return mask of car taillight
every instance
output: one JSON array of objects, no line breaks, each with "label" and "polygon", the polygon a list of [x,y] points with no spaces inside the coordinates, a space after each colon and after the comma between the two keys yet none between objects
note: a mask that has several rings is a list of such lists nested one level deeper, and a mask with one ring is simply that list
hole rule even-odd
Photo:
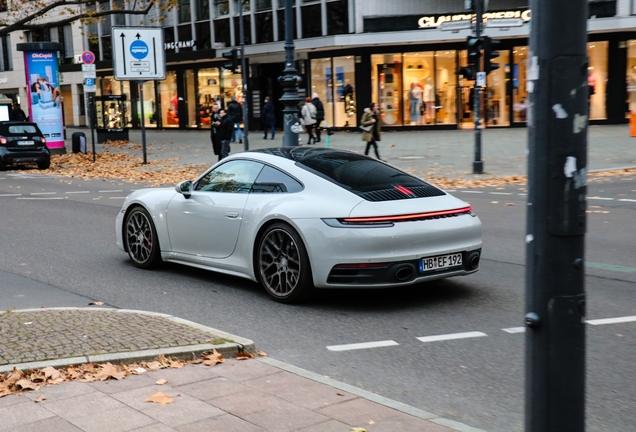
[{"label": "car taillight", "polygon": [[46,144],[46,138],[44,137],[39,138],[41,139],[42,144]]},{"label": "car taillight", "polygon": [[6,145],[7,143],[7,138],[3,137],[0,137],[0,145]]},{"label": "car taillight", "polygon": [[340,219],[341,223],[348,224],[365,224],[388,223],[403,221],[409,221],[433,218],[455,216],[463,214],[469,214],[473,207],[466,207],[458,209],[432,212],[413,214],[389,216],[371,217],[349,218]]}]

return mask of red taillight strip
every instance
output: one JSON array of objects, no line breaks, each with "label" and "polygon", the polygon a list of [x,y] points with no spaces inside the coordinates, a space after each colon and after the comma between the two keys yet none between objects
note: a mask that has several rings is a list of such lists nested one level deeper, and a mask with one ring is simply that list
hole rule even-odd
[{"label": "red taillight strip", "polygon": [[376,222],[387,221],[402,220],[417,219],[429,217],[448,215],[463,213],[469,213],[473,208],[469,206],[464,208],[451,210],[434,212],[415,214],[394,216],[376,217],[354,218],[346,218],[341,221],[345,222]]}]

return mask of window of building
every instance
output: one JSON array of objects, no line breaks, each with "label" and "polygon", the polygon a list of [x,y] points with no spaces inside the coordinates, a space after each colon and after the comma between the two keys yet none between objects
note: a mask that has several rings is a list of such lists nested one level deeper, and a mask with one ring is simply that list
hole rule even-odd
[{"label": "window of building", "polygon": [[198,127],[197,118],[197,102],[195,88],[196,90],[196,81],[195,72],[193,69],[189,69],[184,72],[183,76],[184,82],[184,88],[186,93],[185,98],[185,106],[187,109],[187,119],[188,123],[187,126],[192,127]]},{"label": "window of building", "polygon": [[339,0],[335,1],[327,2],[327,35],[347,34],[349,26],[348,4],[348,0]]},{"label": "window of building", "polygon": [[272,0],[255,0],[255,9],[257,12],[260,11],[271,10],[272,8]]},{"label": "window of building", "polygon": [[[107,15],[100,18],[101,24],[101,28],[102,36],[110,36],[112,27],[111,20],[112,15]],[[111,11],[110,2],[103,2],[99,4],[101,11]]]},{"label": "window of building", "polygon": [[629,118],[634,110],[636,110],[636,40],[629,40],[627,43],[627,74],[626,72],[627,80],[627,102],[628,110],[626,114],[627,118]]},{"label": "window of building", "polygon": [[0,59],[0,71],[8,71],[13,70],[12,57],[12,51],[10,35],[0,36],[0,50],[1,54]]},{"label": "window of building", "polygon": [[174,29],[171,25],[171,27],[164,27],[163,32],[164,30],[164,43],[166,48],[166,52],[169,53],[174,53],[175,51],[175,45],[174,47],[175,40],[175,36]]},{"label": "window of building", "polygon": [[239,9],[241,3],[243,8],[243,13],[249,12],[250,10],[250,0],[234,0],[234,11],[237,16],[239,13]]},{"label": "window of building", "polygon": [[[250,15],[243,15],[244,37],[244,42],[246,45],[252,43],[251,36],[251,32]],[[239,45],[240,41],[240,17],[236,16],[234,19],[235,41],[235,45]]]},{"label": "window of building", "polygon": [[452,50],[444,50],[442,51],[436,51],[435,57],[436,69],[436,74],[435,78],[436,86],[436,124],[456,124],[456,88],[457,84],[456,65],[456,51]]},{"label": "window of building", "polygon": [[265,43],[274,41],[273,36],[273,16],[272,12],[266,12],[262,13],[254,14],[256,33],[256,43]]},{"label": "window of building", "polygon": [[191,21],[191,0],[178,0],[178,17],[179,23],[186,23]]},{"label": "window of building", "polygon": [[185,24],[178,26],[178,31],[179,41],[180,45],[179,52],[184,52],[193,51],[192,45],[193,47],[192,26],[189,24]]},{"label": "window of building", "polygon": [[[434,52],[430,52],[408,53],[402,54],[404,67],[403,76],[403,88],[402,92],[404,125],[411,125],[434,124],[436,119],[435,59]],[[396,91],[389,95],[391,91],[390,83],[384,83],[384,97],[396,104],[398,103],[396,99],[391,97],[399,95]],[[382,84],[379,89],[382,91]]]},{"label": "window of building", "polygon": [[513,122],[526,122],[527,118],[528,98],[526,87],[526,75],[527,69],[528,47],[524,46],[513,48],[513,56],[514,62],[512,72],[512,84]]},{"label": "window of building", "polygon": [[74,58],[74,51],[73,40],[72,27],[70,24],[62,27],[61,32],[63,36],[64,54],[65,59],[69,59],[72,61]]},{"label": "window of building", "polygon": [[302,34],[303,38],[307,38],[318,37],[322,36],[321,15],[321,7],[319,3],[315,5],[308,6],[304,6],[301,8],[302,22]]},{"label": "window of building", "polygon": [[166,78],[164,81],[159,81],[159,92],[161,103],[162,126],[168,128],[179,126],[179,104],[177,90],[177,80],[175,71],[167,71]]},{"label": "window of building", "polygon": [[112,60],[112,46],[110,33],[109,32],[108,36],[102,37],[102,54],[103,52],[102,60]]},{"label": "window of building", "polygon": [[229,19],[223,19],[219,20],[214,20],[214,25],[215,43],[223,43],[227,46],[231,46],[230,29],[230,23]]},{"label": "window of building", "polygon": [[323,105],[325,112],[325,126],[348,127],[357,125],[356,113],[355,84],[355,65],[353,56],[342,56],[342,57],[315,59],[311,60],[311,94],[317,93]]},{"label": "window of building", "polygon": [[232,97],[236,97],[236,99],[239,103],[243,103],[242,96],[242,83],[241,74],[234,74],[229,70],[223,69],[221,80],[221,87],[222,93],[221,97],[222,101],[222,107],[227,107]]},{"label": "window of building", "polygon": [[211,45],[210,22],[208,21],[204,22],[196,23],[196,33],[197,37],[196,44],[197,50],[206,50],[211,49]]},{"label": "window of building", "polygon": [[372,101],[378,103],[381,111],[382,120],[387,126],[402,125],[402,98],[401,94],[402,84],[402,54],[375,54],[371,56],[372,70]]},{"label": "window of building", "polygon": [[216,101],[221,99],[220,73],[218,68],[206,68],[198,70],[198,103],[197,114],[199,121],[199,126],[203,128],[211,128],[211,117],[213,112],[212,108]]},{"label": "window of building", "polygon": [[114,80],[114,76],[106,76],[101,78],[102,95],[122,95],[122,81]]},{"label": "window of building", "polygon": [[507,97],[507,85],[510,75],[509,50],[504,51],[498,51],[500,55],[493,62],[499,64],[499,68],[491,72],[487,77],[487,87],[483,93],[484,109],[484,115],[487,126],[510,126],[509,115],[509,103]]},{"label": "window of building", "polygon": [[589,61],[588,72],[588,86],[590,98],[590,120],[602,119],[606,119],[606,91],[607,77],[608,55],[608,41],[601,41],[599,42],[588,42],[587,47]]},{"label": "window of building", "polygon": [[[120,26],[125,26],[126,24],[126,18],[124,14],[116,14],[112,16],[113,21],[113,25]],[[119,10],[123,10],[126,9],[125,0],[113,0],[113,9]]]},{"label": "window of building", "polygon": [[[199,21],[205,20],[209,20],[210,16],[210,0],[199,0],[195,2],[196,8],[195,12],[196,14],[196,20]],[[197,35],[198,38],[198,32]]]},{"label": "window of building", "polygon": [[[277,9],[278,33],[278,38],[281,42],[285,40],[285,9]],[[297,38],[297,29],[296,10],[294,6],[292,9],[293,33],[293,39]]]},{"label": "window of building", "polygon": [[143,101],[139,100],[137,100],[137,112],[140,119],[141,115],[141,103],[143,102],[144,112],[144,122],[146,127],[157,128],[157,111],[155,89],[155,81],[147,81],[143,83]]},{"label": "window of building", "polygon": [[226,16],[224,15],[229,15],[229,0],[214,0],[214,3],[215,17]]}]

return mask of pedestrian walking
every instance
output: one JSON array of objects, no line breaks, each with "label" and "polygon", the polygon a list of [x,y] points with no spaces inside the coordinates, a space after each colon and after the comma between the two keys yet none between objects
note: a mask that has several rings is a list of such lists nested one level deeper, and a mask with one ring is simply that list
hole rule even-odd
[{"label": "pedestrian walking", "polygon": [[315,106],[311,102],[311,98],[307,96],[305,105],[301,108],[301,120],[303,125],[304,125],[309,137],[308,140],[308,146],[315,142],[316,138],[314,136],[313,131],[316,123],[317,111]]},{"label": "pedestrian walking", "polygon": [[381,121],[378,103],[371,103],[369,108],[365,108],[361,121],[361,128],[363,131],[361,139],[367,143],[365,151],[365,155],[368,155],[371,147],[373,146],[377,159],[382,160],[379,155],[377,142],[381,140],[380,137],[381,127],[380,125]]},{"label": "pedestrian walking", "polygon": [[241,125],[243,121],[243,108],[241,104],[237,101],[235,96],[232,96],[231,100],[227,108],[227,114],[231,117],[233,121],[233,125],[236,129],[232,131],[231,141],[234,142],[236,141],[236,130],[238,131],[239,143],[242,143],[242,136]]},{"label": "pedestrian walking", "polygon": [[28,121],[28,118],[24,112],[21,108],[17,103],[14,103],[11,110],[10,115],[10,120],[13,121]]},{"label": "pedestrian walking", "polygon": [[221,147],[220,132],[221,118],[219,114],[219,105],[215,103],[212,107],[212,112],[210,115],[211,135],[211,139],[213,150],[215,155],[218,155],[218,160],[221,161]]},{"label": "pedestrian walking", "polygon": [[232,133],[234,129],[234,122],[231,116],[227,114],[228,113],[222,109],[218,112],[221,119],[219,129],[219,137],[221,145],[220,160],[221,160],[229,156],[230,150],[230,142],[232,137]]},{"label": "pedestrian walking", "polygon": [[267,139],[267,134],[268,128],[271,128],[271,139],[273,140],[275,136],[275,109],[270,97],[269,96],[265,98],[265,105],[264,105],[261,117],[262,124],[264,131],[264,135],[263,139]]},{"label": "pedestrian walking", "polygon": [[316,107],[316,122],[315,126],[316,142],[321,142],[321,124],[325,117],[324,107],[322,103],[319,98],[318,94],[314,92],[312,95],[312,99],[311,103]]}]

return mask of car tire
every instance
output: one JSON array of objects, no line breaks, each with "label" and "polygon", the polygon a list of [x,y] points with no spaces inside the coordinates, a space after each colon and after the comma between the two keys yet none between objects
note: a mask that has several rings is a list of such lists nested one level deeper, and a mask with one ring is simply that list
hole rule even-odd
[{"label": "car tire", "polygon": [[154,224],[148,212],[142,206],[135,206],[126,216],[122,234],[126,249],[130,258],[135,266],[146,269],[156,267],[162,262],[160,252],[160,246],[159,241]]},{"label": "car tire", "polygon": [[267,293],[275,300],[282,303],[298,303],[308,299],[314,289],[309,258],[305,247],[298,233],[289,225],[285,223],[275,223],[268,227],[258,239],[255,259],[257,276]]},{"label": "car tire", "polygon": [[45,160],[47,161],[39,162],[37,163],[38,169],[41,170],[45,170],[49,168],[50,166],[50,160]]},{"label": "car tire", "polygon": [[0,160],[0,171],[6,171],[7,169],[6,165]]}]

